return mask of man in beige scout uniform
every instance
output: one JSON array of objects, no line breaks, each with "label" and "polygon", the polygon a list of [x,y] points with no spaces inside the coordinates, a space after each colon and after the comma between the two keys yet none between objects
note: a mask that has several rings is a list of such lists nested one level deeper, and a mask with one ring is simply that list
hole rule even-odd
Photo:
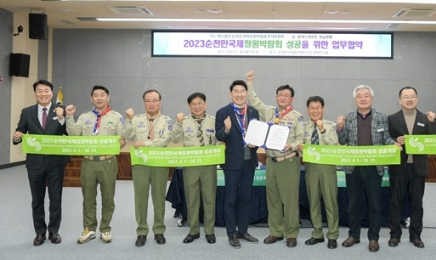
[{"label": "man in beige scout uniform", "polygon": [[[137,231],[137,238],[135,245],[139,247],[144,246],[149,230],[147,220],[149,190],[151,185],[151,193],[154,210],[154,219],[153,228],[154,238],[158,244],[165,244],[166,240],[163,234],[167,228],[164,223],[165,209],[165,194],[169,171],[168,167],[155,167],[140,165],[133,165],[132,170],[135,199],[135,208],[136,220],[138,224]],[[155,90],[148,90],[143,93],[143,97],[146,113],[134,116],[134,110],[130,108],[126,111],[127,116],[127,120],[123,127],[122,136],[127,139],[135,139],[134,147],[166,147],[170,141],[172,128],[172,122],[169,117],[160,114],[161,102],[161,96],[159,92]]]},{"label": "man in beige scout uniform", "polygon": [[264,244],[272,244],[286,237],[286,245],[294,248],[297,244],[297,238],[299,231],[299,194],[300,172],[300,158],[295,156],[298,149],[298,145],[302,143],[304,134],[302,125],[303,119],[302,115],[291,107],[294,99],[294,90],[288,85],[277,88],[276,93],[276,99],[278,107],[266,106],[257,96],[254,90],[253,84],[254,72],[251,71],[246,74],[246,78],[248,87],[248,103],[259,111],[260,119],[268,123],[288,126],[290,130],[286,146],[281,151],[277,150],[266,149],[267,158],[266,177],[266,189],[268,214],[268,223],[270,230],[270,235],[264,239]]},{"label": "man in beige scout uniform", "polygon": [[[312,237],[305,242],[306,246],[324,242],[324,235],[322,229],[321,198],[324,202],[327,216],[328,230],[327,235],[328,241],[327,248],[332,249],[337,248],[337,239],[339,235],[339,215],[337,197],[338,190],[337,183],[336,166],[323,164],[305,163],[305,178],[308,198],[310,205],[310,214],[313,227]],[[318,96],[311,96],[307,101],[307,111],[312,121],[304,122],[304,144],[329,145],[338,145],[338,139],[336,131],[336,124],[332,122],[323,119],[324,109],[324,101],[322,97]],[[299,146],[301,153],[303,150],[303,145]]]},{"label": "man in beige scout uniform", "polygon": [[[212,244],[216,242],[216,238],[214,234],[216,198],[217,174],[217,165],[204,166],[184,167],[183,172],[184,188],[187,205],[188,217],[188,223],[190,227],[190,231],[183,241],[183,243],[190,243],[199,238],[199,225],[200,194],[202,199],[204,208],[204,228],[207,242]],[[192,114],[186,117],[184,113],[177,114],[177,121],[174,125],[174,128],[171,137],[172,142],[176,143],[182,140],[185,147],[197,146],[198,147],[216,145],[217,141],[215,134],[215,118],[205,112],[207,106],[206,97],[203,93],[196,92],[190,95],[187,100]]]},{"label": "man in beige scout uniform", "polygon": [[[81,165],[81,185],[83,197],[83,224],[84,230],[78,239],[78,243],[83,244],[95,238],[95,233],[97,226],[96,207],[97,185],[100,184],[101,195],[102,199],[102,217],[100,223],[100,237],[106,244],[112,241],[111,229],[110,224],[115,207],[114,201],[116,177],[118,170],[118,165],[117,158],[113,155],[106,156],[84,156]],[[66,124],[66,128],[69,135],[74,136],[115,136],[120,135],[124,119],[121,114],[112,110],[108,104],[110,98],[108,88],[97,85],[93,87],[91,94],[91,101],[94,106],[93,110],[81,114],[76,123],[73,116],[76,110],[75,105],[70,105],[66,107],[66,113],[67,117]],[[120,140],[121,145],[124,145],[124,140]]]}]

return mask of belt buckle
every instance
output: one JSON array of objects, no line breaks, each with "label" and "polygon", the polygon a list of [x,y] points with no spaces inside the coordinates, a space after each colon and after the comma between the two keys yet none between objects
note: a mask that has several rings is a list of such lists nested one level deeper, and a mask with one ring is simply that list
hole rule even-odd
[{"label": "belt buckle", "polygon": [[93,160],[96,161],[100,161],[100,156],[93,156]]},{"label": "belt buckle", "polygon": [[271,158],[271,159],[273,162],[277,162],[277,158]]}]

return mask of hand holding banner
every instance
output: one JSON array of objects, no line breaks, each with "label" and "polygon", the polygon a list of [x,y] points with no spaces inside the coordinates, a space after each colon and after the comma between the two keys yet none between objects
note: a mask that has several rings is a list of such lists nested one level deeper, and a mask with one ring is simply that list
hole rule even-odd
[{"label": "hand holding banner", "polygon": [[406,154],[412,154],[423,155],[436,154],[436,135],[405,135],[405,140]]},{"label": "hand holding banner", "polygon": [[23,153],[35,154],[52,155],[116,155],[120,153],[120,147],[119,136],[73,136],[47,135],[24,134],[22,140],[22,145]]},{"label": "hand holding banner", "polygon": [[192,166],[215,165],[224,163],[225,159],[224,151],[225,147],[224,145],[217,145],[215,146],[189,147],[176,147],[172,148],[152,147],[140,147],[136,150],[132,145],[130,148],[131,165],[142,165],[160,167],[175,167]]},{"label": "hand holding banner", "polygon": [[395,145],[367,146],[337,146],[315,145],[304,145],[303,156],[303,161],[312,163],[321,164],[336,165],[357,166],[380,165],[389,165],[400,164],[400,149]]}]

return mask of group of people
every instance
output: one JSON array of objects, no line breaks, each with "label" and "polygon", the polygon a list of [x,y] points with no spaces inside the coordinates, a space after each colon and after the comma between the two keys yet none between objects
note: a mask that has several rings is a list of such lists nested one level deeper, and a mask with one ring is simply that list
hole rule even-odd
[{"label": "group of people", "polygon": [[[178,113],[174,124],[169,117],[161,114],[161,94],[156,90],[147,90],[143,95],[145,113],[135,114],[132,108],[126,110],[126,118],[109,107],[109,90],[103,86],[94,86],[91,93],[92,110],[81,114],[75,121],[74,114],[77,108],[73,105],[64,106],[52,103],[53,85],[44,79],[33,84],[37,104],[23,109],[17,128],[13,135],[13,144],[20,144],[24,133],[36,134],[86,136],[120,136],[120,147],[124,146],[127,140],[134,139],[134,147],[166,147],[170,141],[175,143],[182,142],[185,147],[213,146],[221,143],[225,143],[225,162],[221,165],[225,179],[224,215],[229,244],[234,248],[241,248],[240,239],[254,244],[260,241],[248,233],[251,192],[255,169],[258,163],[256,146],[244,141],[251,120],[256,119],[272,124],[286,126],[290,129],[286,144],[281,150],[265,149],[267,157],[266,178],[266,188],[269,234],[262,242],[269,245],[284,239],[287,247],[296,247],[299,230],[299,191],[301,154],[306,144],[359,146],[396,144],[401,151],[401,164],[390,166],[390,199],[389,218],[390,238],[387,245],[394,247],[400,243],[402,232],[400,225],[403,199],[406,191],[410,202],[410,216],[409,239],[417,248],[423,248],[425,244],[421,241],[425,179],[428,171],[426,155],[408,155],[405,150],[405,134],[435,134],[435,113],[431,112],[424,114],[417,110],[418,98],[417,90],[412,87],[403,87],[399,92],[400,112],[387,116],[372,107],[374,93],[370,86],[362,85],[356,87],[353,92],[356,109],[338,118],[336,123],[324,119],[324,99],[319,96],[310,96],[306,103],[310,121],[304,122],[302,114],[293,109],[294,89],[287,84],[276,89],[276,106],[265,105],[254,92],[254,71],[246,73],[246,81],[236,80],[229,86],[231,102],[217,111],[215,116],[206,113],[207,104],[205,95],[197,91],[187,98],[190,114]],[[53,244],[62,243],[59,233],[63,179],[65,166],[70,160],[68,156],[27,154],[26,164],[32,197],[32,213],[36,236],[33,242],[35,246],[43,244],[47,237]],[[83,230],[77,241],[82,244],[96,237],[96,231],[98,226],[101,240],[106,243],[113,241],[110,224],[115,207],[114,201],[116,177],[118,167],[115,155],[83,156],[80,179],[83,197]],[[305,245],[314,245],[328,240],[327,246],[330,250],[336,248],[339,235],[339,220],[336,166],[323,164],[305,163],[305,176],[313,230],[311,238],[305,241]],[[345,248],[360,243],[361,216],[360,212],[362,187],[365,193],[369,213],[368,246],[370,252],[377,252],[380,247],[378,242],[381,223],[380,196],[383,166],[345,166],[348,201],[349,236],[342,244]],[[165,244],[165,194],[169,168],[140,165],[133,165],[132,169],[137,227],[136,246],[141,247],[146,243],[149,227],[147,222],[148,200],[150,189],[154,211],[153,233],[156,244]],[[190,243],[200,237],[199,209],[202,200],[204,211],[204,230],[206,241],[211,244],[217,242],[214,232],[217,177],[217,165],[184,167],[183,175],[188,214],[189,232],[182,243]],[[96,215],[96,197],[99,184],[102,200],[102,213],[99,227]],[[44,203],[47,182],[50,202],[50,220],[48,225],[45,220]],[[322,225],[321,198],[325,205],[328,227],[325,236]]]}]

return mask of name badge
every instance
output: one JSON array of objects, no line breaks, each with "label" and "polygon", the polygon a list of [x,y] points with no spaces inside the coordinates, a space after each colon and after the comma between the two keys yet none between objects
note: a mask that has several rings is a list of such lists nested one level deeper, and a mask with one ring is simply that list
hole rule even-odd
[{"label": "name badge", "polygon": [[377,132],[383,132],[385,130],[382,128],[378,129],[377,128]]},{"label": "name badge", "polygon": [[417,125],[421,127],[424,127],[425,125],[425,124],[418,122]]},{"label": "name badge", "polygon": [[56,116],[51,119],[53,120],[58,120],[58,117]]}]

